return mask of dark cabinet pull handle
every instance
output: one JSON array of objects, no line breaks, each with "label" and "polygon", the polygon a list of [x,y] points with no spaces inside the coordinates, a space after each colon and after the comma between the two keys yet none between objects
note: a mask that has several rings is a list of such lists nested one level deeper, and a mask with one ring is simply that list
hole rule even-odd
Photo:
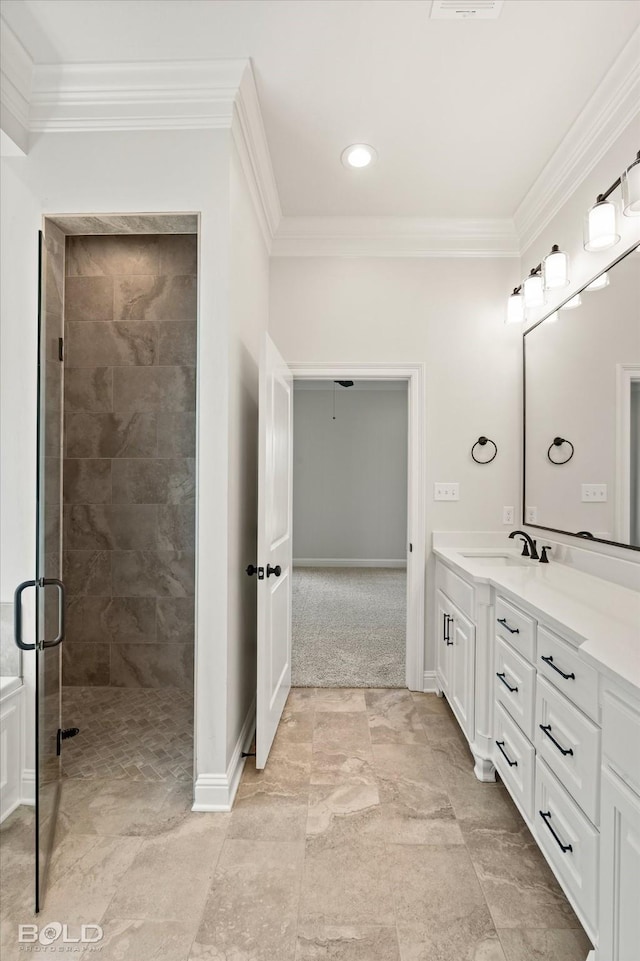
[{"label": "dark cabinet pull handle", "polygon": [[544,812],[539,810],[539,813],[552,835],[561,849],[563,853],[572,852],[573,850],[572,845],[570,844],[565,845],[558,836],[551,823],[551,811]]},{"label": "dark cabinet pull handle", "polygon": [[268,579],[272,574],[277,577],[281,577],[281,566],[277,565],[274,567],[267,563],[266,575]]},{"label": "dark cabinet pull handle", "polygon": [[497,621],[502,625],[512,634],[520,633],[519,628],[511,628],[507,622],[506,618],[498,618]]},{"label": "dark cabinet pull handle", "polygon": [[39,584],[43,587],[53,586],[57,589],[59,598],[58,621],[58,632],[56,637],[52,641],[42,641],[42,648],[50,648],[58,646],[64,640],[65,632],[65,609],[66,605],[65,598],[65,589],[63,583],[59,580],[55,578],[42,578]]},{"label": "dark cabinet pull handle", "polygon": [[512,761],[507,754],[504,748],[505,746],[505,741],[497,741],[496,739],[496,744],[505,758],[510,767],[518,766],[518,761]]},{"label": "dark cabinet pull handle", "polygon": [[506,679],[506,675],[505,672],[496,672],[496,675],[500,680],[507,688],[511,692],[518,692],[518,686],[514,687],[510,686]]},{"label": "dark cabinet pull handle", "polygon": [[557,667],[553,661],[553,656],[541,656],[541,659],[565,679],[575,679],[575,673],[571,673],[567,674]]},{"label": "dark cabinet pull handle", "polygon": [[453,641],[450,640],[449,627],[450,629],[450,622],[454,619],[449,615],[445,613],[443,615],[443,639],[447,646],[453,646]]},{"label": "dark cabinet pull handle", "polygon": [[35,650],[36,644],[25,644],[22,639],[22,609],[21,602],[23,593],[27,588],[36,586],[37,582],[34,580],[27,580],[18,585],[14,593],[14,638],[16,644],[19,649],[24,651]]},{"label": "dark cabinet pull handle", "polygon": [[572,748],[567,749],[563,748],[550,732],[551,732],[552,728],[551,724],[547,725],[540,724],[539,726],[540,728],[564,756],[571,755],[572,757],[574,753]]},{"label": "dark cabinet pull handle", "polygon": [[264,567],[259,567],[251,564],[246,568],[246,572],[248,576],[252,576],[257,574],[259,580],[264,580]]}]

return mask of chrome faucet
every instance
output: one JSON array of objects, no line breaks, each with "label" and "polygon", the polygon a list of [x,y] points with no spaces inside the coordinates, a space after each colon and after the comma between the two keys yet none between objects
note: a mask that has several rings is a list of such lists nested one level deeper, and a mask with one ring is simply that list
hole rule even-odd
[{"label": "chrome faucet", "polygon": [[524,531],[517,530],[512,532],[507,536],[511,539],[519,535],[523,540],[523,547],[522,556],[529,557],[534,560],[539,560],[536,541]]}]

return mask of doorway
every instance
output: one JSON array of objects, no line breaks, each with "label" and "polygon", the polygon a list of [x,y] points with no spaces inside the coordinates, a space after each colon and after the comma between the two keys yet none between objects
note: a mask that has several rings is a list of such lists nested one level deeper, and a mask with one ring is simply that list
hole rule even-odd
[{"label": "doorway", "polygon": [[406,687],[407,556],[409,543],[407,524],[408,454],[408,381],[402,380],[324,379],[294,379],[293,558],[292,677],[293,687]]}]

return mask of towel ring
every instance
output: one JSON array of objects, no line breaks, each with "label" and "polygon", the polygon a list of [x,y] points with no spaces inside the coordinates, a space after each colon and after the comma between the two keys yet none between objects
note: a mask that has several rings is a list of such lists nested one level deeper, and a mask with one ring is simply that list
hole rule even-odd
[{"label": "towel ring", "polygon": [[[568,440],[561,437],[555,437],[547,452],[547,456],[550,462],[555,465],[560,466],[569,462],[572,458],[574,454],[574,445]],[[568,444],[571,449],[569,456],[564,460],[553,460],[551,456],[551,451],[554,446],[559,447],[564,444]]]},{"label": "towel ring", "polygon": [[[495,458],[498,452],[497,447],[494,441],[484,436],[480,436],[471,449],[471,456],[475,462],[482,465],[491,463]],[[494,451],[491,457],[486,460],[479,460],[475,455],[475,448],[479,445],[483,447],[488,444],[493,445]]]}]

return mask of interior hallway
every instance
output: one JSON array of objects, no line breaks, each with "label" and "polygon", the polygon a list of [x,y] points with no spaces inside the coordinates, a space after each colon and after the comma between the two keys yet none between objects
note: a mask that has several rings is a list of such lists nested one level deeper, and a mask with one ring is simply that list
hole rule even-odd
[{"label": "interior hallway", "polygon": [[[105,932],[102,961],[320,961],[583,961],[590,946],[575,916],[502,785],[477,782],[463,737],[444,699],[402,690],[306,690],[292,690],[266,771],[260,774],[247,764],[232,814],[189,814],[190,784],[171,782],[153,784],[128,781],[69,780],[64,782],[60,835],[47,902],[38,922],[63,918],[71,924],[101,923]],[[23,908],[31,896],[32,811],[21,807],[3,824],[2,957],[17,960],[16,923],[34,920]]]}]

